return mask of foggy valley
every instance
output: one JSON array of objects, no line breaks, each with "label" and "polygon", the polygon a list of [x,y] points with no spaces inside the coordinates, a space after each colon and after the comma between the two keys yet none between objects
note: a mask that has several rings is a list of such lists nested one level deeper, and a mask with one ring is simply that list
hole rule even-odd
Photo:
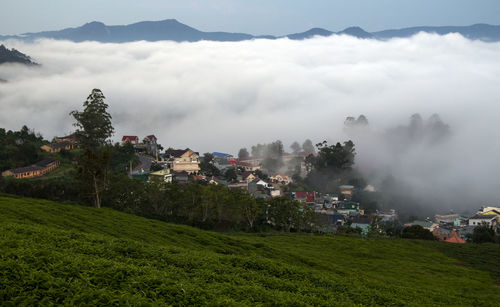
[{"label": "foggy valley", "polygon": [[[236,154],[239,148],[279,140],[283,141],[286,151],[291,143],[309,138],[315,143],[326,140],[330,143],[352,139],[356,147],[356,167],[375,187],[391,176],[402,185],[394,188],[412,196],[422,208],[434,210],[472,210],[481,205],[499,202],[500,172],[497,119],[499,114],[500,82],[500,44],[469,40],[457,34],[439,35],[421,33],[412,37],[383,41],[363,39],[340,35],[297,41],[286,39],[271,40],[261,39],[238,42],[140,42],[117,44],[40,40],[33,44],[10,40],[6,44],[30,55],[41,66],[31,67],[5,63],[0,71],[0,78],[9,81],[0,84],[1,113],[0,120],[5,128],[18,129],[25,123],[49,139],[61,132],[70,133],[73,129],[68,113],[80,105],[90,88],[102,88],[109,104],[115,130],[115,142],[122,135],[145,135],[154,133],[166,147],[181,148],[191,147],[200,152],[224,151]],[[424,121],[436,113],[450,129],[447,136],[436,140],[414,139],[396,131],[410,124],[410,116],[420,113]],[[368,118],[369,125],[362,129],[344,129],[345,118],[361,114]],[[391,204],[401,208],[405,204]]]}]

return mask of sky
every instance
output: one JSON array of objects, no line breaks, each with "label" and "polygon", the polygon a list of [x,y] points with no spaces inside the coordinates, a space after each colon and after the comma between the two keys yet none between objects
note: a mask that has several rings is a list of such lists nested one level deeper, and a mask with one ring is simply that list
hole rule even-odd
[{"label": "sky", "polygon": [[150,20],[174,19],[203,31],[216,31],[241,32],[257,35],[264,34],[281,35],[305,31],[313,27],[319,27],[334,31],[339,31],[350,26],[359,26],[368,31],[373,31],[414,26],[467,25],[478,23],[500,24],[500,1],[496,0],[356,0],[182,0],[169,1],[165,0],[108,0],[104,1],[90,0],[83,1],[53,0],[42,1],[36,0],[2,0],[0,14],[0,35],[9,35],[48,30],[58,30],[69,27],[77,27],[91,21],[101,21],[108,25],[118,25]]}]

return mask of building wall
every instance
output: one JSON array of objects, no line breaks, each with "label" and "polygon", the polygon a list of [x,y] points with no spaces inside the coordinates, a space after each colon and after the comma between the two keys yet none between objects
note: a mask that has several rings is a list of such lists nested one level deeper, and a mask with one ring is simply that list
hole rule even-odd
[{"label": "building wall", "polygon": [[56,148],[53,148],[47,145],[45,145],[41,146],[41,149],[47,152],[52,153],[57,153],[61,151],[62,149],[66,150],[70,150],[74,149],[74,145],[73,144],[69,144],[69,145],[64,146],[64,148],[60,147]]},{"label": "building wall", "polygon": [[2,172],[2,176],[5,177],[12,176],[16,178],[17,179],[27,179],[42,176],[58,167],[60,163],[60,161],[55,161],[44,168],[40,168],[20,173],[16,173],[11,170],[9,170]]},{"label": "building wall", "polygon": [[185,171],[191,174],[192,173],[200,171],[199,162],[199,156],[191,152],[189,152],[178,158],[174,158],[173,162],[171,164],[171,169],[175,172],[180,172]]}]

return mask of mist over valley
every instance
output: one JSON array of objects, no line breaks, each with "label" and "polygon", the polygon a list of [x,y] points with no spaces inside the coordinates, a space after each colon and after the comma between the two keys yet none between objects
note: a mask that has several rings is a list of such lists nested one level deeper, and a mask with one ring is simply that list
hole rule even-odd
[{"label": "mist over valley", "polygon": [[[391,188],[397,194],[411,195],[412,202],[384,204],[393,207],[418,206],[430,213],[435,210],[475,210],[478,206],[499,203],[500,165],[496,158],[500,153],[498,144],[499,130],[494,126],[499,112],[500,44],[469,40],[458,34],[441,35],[421,33],[408,38],[396,38],[385,41],[361,39],[345,35],[335,35],[304,40],[276,39],[261,39],[237,42],[137,42],[117,44],[110,43],[57,41],[42,39],[30,44],[10,39],[4,44],[30,55],[40,66],[34,67],[3,63],[0,72],[0,78],[9,82],[0,84],[1,113],[0,120],[5,128],[18,129],[25,123],[49,139],[54,136],[73,132],[72,121],[68,114],[80,105],[90,88],[102,88],[109,104],[115,130],[114,140],[118,141],[122,135],[146,135],[154,133],[165,147],[182,148],[190,147],[200,152],[222,151],[236,154],[239,148],[280,140],[288,147],[293,141],[311,140],[315,143],[325,140],[331,143],[352,139],[356,147],[355,167],[367,177],[368,183],[380,188],[390,180],[399,183]],[[448,128],[447,136],[433,140],[431,136],[411,137],[406,131],[411,116],[418,112],[424,121],[437,113]],[[368,117],[369,125],[362,129],[346,130],[344,124],[346,117],[361,115]]]}]

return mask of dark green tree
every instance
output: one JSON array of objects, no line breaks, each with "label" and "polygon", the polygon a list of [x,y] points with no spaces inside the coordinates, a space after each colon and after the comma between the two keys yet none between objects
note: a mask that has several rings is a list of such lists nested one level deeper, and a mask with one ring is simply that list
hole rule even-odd
[{"label": "dark green tree", "polygon": [[231,167],[227,169],[224,175],[227,180],[229,181],[233,181],[237,179],[237,172],[235,167]]},{"label": "dark green tree", "polygon": [[238,158],[245,158],[249,157],[249,153],[247,149],[248,148],[241,148],[238,153]]},{"label": "dark green tree", "polygon": [[104,96],[100,89],[93,89],[91,93],[83,104],[83,111],[73,111],[69,113],[77,120],[74,126],[78,128],[75,133],[83,153],[78,160],[78,179],[85,194],[90,195],[96,208],[101,208],[101,193],[105,190],[107,183],[109,166],[111,157],[109,151],[105,146],[112,135],[114,131],[111,122],[111,116],[107,111],[108,106],[104,101]]},{"label": "dark green tree", "polygon": [[76,122],[74,125],[77,129],[75,133],[79,142],[81,147],[86,150],[87,149],[94,150],[105,145],[108,139],[113,135],[114,129],[111,122],[112,117],[107,111],[108,106],[104,101],[105,98],[100,89],[93,89],[91,93],[83,104],[84,108],[82,112],[75,110],[69,113],[75,118]]},{"label": "dark green tree", "polygon": [[436,239],[430,231],[426,229],[419,225],[412,225],[412,226],[404,228],[402,231],[402,238],[411,239],[432,240],[436,240]]},{"label": "dark green tree", "polygon": [[494,230],[490,227],[486,225],[481,225],[474,228],[471,238],[473,243],[480,243],[495,242],[495,235]]}]

